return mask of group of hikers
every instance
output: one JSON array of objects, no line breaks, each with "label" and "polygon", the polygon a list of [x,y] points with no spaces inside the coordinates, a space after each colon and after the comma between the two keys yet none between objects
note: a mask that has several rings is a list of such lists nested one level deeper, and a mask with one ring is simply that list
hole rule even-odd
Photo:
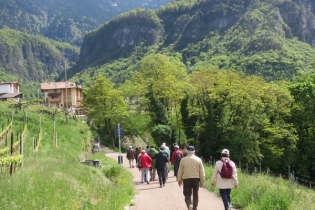
[{"label": "group of hikers", "polygon": [[[183,192],[186,205],[189,210],[197,210],[199,198],[198,193],[200,187],[204,187],[205,179],[205,174],[203,164],[201,159],[195,155],[195,147],[191,145],[187,146],[181,151],[178,144],[174,143],[171,149],[164,143],[157,149],[153,146],[148,146],[144,148],[140,146],[134,150],[130,145],[127,154],[127,158],[129,161],[130,168],[138,167],[141,172],[141,183],[145,182],[150,185],[150,181],[156,181],[156,173],[158,177],[160,188],[164,187],[170,171],[170,164],[174,166],[174,175],[178,183],[179,187],[183,187]],[[217,187],[220,191],[225,210],[231,210],[231,202],[230,193],[232,188],[238,189],[238,181],[236,167],[235,163],[230,160],[230,151],[224,148],[221,153],[221,159],[216,162],[211,179],[211,185]]]}]

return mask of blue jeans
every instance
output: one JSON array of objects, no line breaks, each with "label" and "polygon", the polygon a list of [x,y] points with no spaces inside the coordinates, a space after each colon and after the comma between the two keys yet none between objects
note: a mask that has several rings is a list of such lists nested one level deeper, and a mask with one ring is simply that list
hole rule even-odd
[{"label": "blue jeans", "polygon": [[225,210],[229,210],[230,208],[230,201],[231,203],[230,195],[231,189],[220,189],[220,194],[222,198],[224,204]]}]

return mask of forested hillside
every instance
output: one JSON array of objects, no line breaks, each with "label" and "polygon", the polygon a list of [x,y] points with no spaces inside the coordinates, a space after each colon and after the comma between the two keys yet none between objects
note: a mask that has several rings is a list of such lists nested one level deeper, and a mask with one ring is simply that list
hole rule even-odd
[{"label": "forested hillside", "polygon": [[70,43],[77,46],[81,45],[83,37],[86,32],[96,28],[113,17],[136,8],[157,8],[161,5],[168,3],[171,0],[123,0],[119,1],[103,0],[49,0],[27,0],[23,1],[5,0],[0,0],[0,27],[6,26],[19,31],[35,34],[41,34],[46,37],[56,40]]},{"label": "forested hillside", "polygon": [[37,92],[39,88],[39,83],[45,81],[54,81],[64,69],[65,64],[66,62],[67,66],[72,65],[78,60],[79,52],[79,48],[72,46],[67,43],[63,43],[51,40],[38,35],[31,35],[7,28],[0,29],[0,77],[2,81],[19,81],[22,85],[21,91],[24,93],[24,97],[29,99],[35,96],[37,97]]},{"label": "forested hillside", "polygon": [[217,66],[222,69],[232,69],[250,74],[261,75],[268,81],[286,78],[290,79],[299,71],[308,71],[311,63],[315,58],[315,11],[315,2],[310,0],[301,1],[295,0],[236,0],[232,1],[222,0],[193,0],[189,1],[175,1],[155,11],[139,9],[116,17],[96,30],[89,33],[84,38],[78,63],[71,71],[71,75],[77,74],[73,79],[88,85],[93,77],[103,73],[115,83],[123,83],[133,71],[139,70],[140,60],[147,54],[156,52],[170,55],[179,56],[186,66],[189,73],[207,66]]}]

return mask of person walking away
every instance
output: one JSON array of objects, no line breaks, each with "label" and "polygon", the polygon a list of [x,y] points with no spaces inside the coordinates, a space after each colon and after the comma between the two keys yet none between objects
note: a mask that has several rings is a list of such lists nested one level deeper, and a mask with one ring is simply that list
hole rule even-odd
[{"label": "person walking away", "polygon": [[[150,181],[155,181],[156,173],[155,162],[157,161],[154,159],[152,159],[152,164],[151,163],[152,167],[148,170],[150,170]],[[151,146],[149,152],[148,150],[148,155],[152,158],[157,154],[158,154],[158,151],[153,147],[155,146]]]},{"label": "person walking away", "polygon": [[165,186],[166,180],[165,174],[165,170],[166,166],[168,163],[169,162],[167,158],[163,153],[163,152],[165,149],[164,147],[160,147],[160,149],[159,153],[154,156],[153,159],[155,159],[155,168],[156,168],[159,180],[160,188],[162,188],[162,186]]},{"label": "person walking away", "polygon": [[216,181],[216,186],[220,191],[220,192],[225,209],[226,210],[230,210],[231,208],[231,202],[230,193],[233,186],[236,190],[238,187],[238,182],[236,166],[234,162],[230,160],[230,154],[229,150],[225,149],[223,149],[221,153],[221,159],[216,162],[214,170],[211,179],[211,184],[214,188]]},{"label": "person walking away", "polygon": [[150,146],[148,144],[145,150],[146,153],[148,154],[149,149],[150,151]]},{"label": "person walking away", "polygon": [[136,153],[138,151],[138,147],[135,148],[134,158],[136,162],[136,167],[138,163],[138,161]]},{"label": "person walking away", "polygon": [[182,151],[179,150],[179,146],[177,145],[174,146],[175,149],[173,153],[172,152],[171,162],[173,166],[174,164],[174,176],[176,176],[176,181],[178,180],[177,175],[178,175],[178,171],[181,159],[184,157]]},{"label": "person walking away", "polygon": [[129,146],[129,148],[127,152],[127,155],[126,156],[129,161],[130,168],[134,168],[135,151],[132,149],[132,146]]},{"label": "person walking away", "polygon": [[141,158],[140,158],[142,154],[141,151],[140,152],[137,157],[136,159],[138,160],[137,163],[137,167],[139,170],[140,172],[141,170],[141,183],[143,183],[143,181],[145,178],[143,174],[142,173],[141,168],[142,170],[142,165]]},{"label": "person walking away", "polygon": [[[143,181],[146,181],[148,185],[149,183],[149,178],[150,180],[149,173],[149,169],[152,165],[152,160],[150,156],[148,156],[144,149],[141,152],[141,156],[139,158],[142,165],[141,170],[141,183],[143,183]],[[143,180],[144,179],[146,180]]]},{"label": "person walking away", "polygon": [[[199,187],[203,187],[204,186],[205,178],[205,174],[203,164],[200,158],[195,155],[195,147],[191,145],[187,149],[187,153],[188,155],[182,159],[181,158],[181,162],[179,166],[178,177],[178,184],[180,188],[183,184],[183,193],[185,198],[185,202],[188,209],[191,210],[197,210],[197,208],[199,200]],[[193,196],[193,202],[191,202],[191,196]]]},{"label": "person walking away", "polygon": [[141,146],[139,147],[135,150],[135,158],[138,164],[138,160],[139,154],[141,154],[142,147]]},{"label": "person walking away", "polygon": [[[162,143],[162,147],[164,147],[163,153],[168,159],[170,164],[170,157],[171,159],[170,155],[170,152],[169,147],[166,146],[166,143]],[[167,181],[168,178],[168,174],[170,170],[168,166],[168,163],[167,166],[165,169],[165,175]]]},{"label": "person walking away", "polygon": [[172,147],[171,145],[170,153],[170,157],[172,157],[173,152],[175,151],[175,147],[177,144],[178,143],[173,143]]}]

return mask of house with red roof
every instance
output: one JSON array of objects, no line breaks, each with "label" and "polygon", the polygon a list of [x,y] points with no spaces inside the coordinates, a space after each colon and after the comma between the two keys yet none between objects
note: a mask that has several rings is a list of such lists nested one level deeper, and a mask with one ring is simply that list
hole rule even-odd
[{"label": "house with red roof", "polygon": [[77,112],[75,113],[79,114],[79,112],[82,108],[82,103],[83,97],[82,88],[80,85],[76,85],[75,83],[67,81],[68,82],[55,82],[41,83],[41,90],[44,94],[45,104],[49,106],[53,106],[65,109],[66,107],[70,111]]}]

